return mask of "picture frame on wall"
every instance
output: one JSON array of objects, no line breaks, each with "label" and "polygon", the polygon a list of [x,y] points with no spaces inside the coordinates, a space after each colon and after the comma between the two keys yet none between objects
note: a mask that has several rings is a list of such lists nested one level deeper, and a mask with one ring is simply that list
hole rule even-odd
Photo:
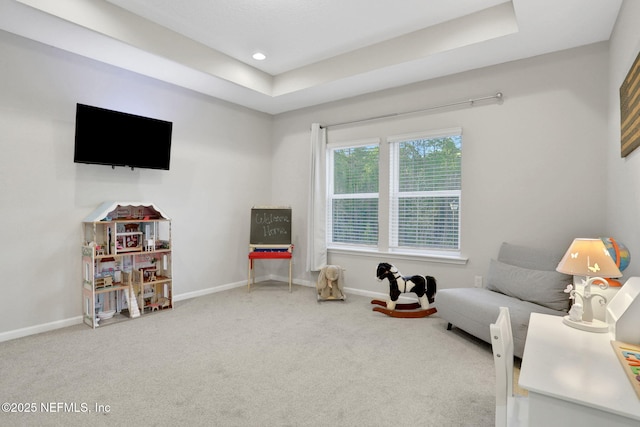
[{"label": "picture frame on wall", "polygon": [[621,156],[626,157],[640,145],[640,53],[639,53],[624,80],[620,88],[621,135]]}]

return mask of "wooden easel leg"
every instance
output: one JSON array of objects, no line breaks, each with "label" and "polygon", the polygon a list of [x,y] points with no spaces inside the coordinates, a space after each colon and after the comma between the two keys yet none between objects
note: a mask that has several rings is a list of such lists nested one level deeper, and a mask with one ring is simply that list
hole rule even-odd
[{"label": "wooden easel leg", "polygon": [[248,274],[248,284],[247,282],[248,288],[248,292],[250,292],[251,279],[253,266],[251,265],[253,264],[251,259],[249,259]]},{"label": "wooden easel leg", "polygon": [[289,291],[291,294],[292,290],[292,258],[290,258],[289,265]]}]

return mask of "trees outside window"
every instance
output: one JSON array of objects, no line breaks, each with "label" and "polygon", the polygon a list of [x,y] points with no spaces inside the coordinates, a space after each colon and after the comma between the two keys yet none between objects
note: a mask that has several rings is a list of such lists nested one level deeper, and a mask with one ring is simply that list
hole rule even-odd
[{"label": "trees outside window", "polygon": [[422,137],[390,141],[391,159],[390,188],[390,234],[389,247],[394,248],[414,248],[432,250],[459,250],[460,234],[461,158],[461,134],[433,137]]},{"label": "trees outside window", "polygon": [[[462,145],[461,129],[454,129],[406,136],[391,137],[387,139],[388,145],[377,142],[342,144],[338,147],[329,146],[328,159],[328,214],[329,245],[345,246],[367,246],[377,248],[382,251],[403,251],[431,253],[460,250],[461,165]],[[389,159],[389,165],[380,165],[381,149],[389,151],[382,156]],[[380,199],[379,189],[388,185],[388,198]],[[385,230],[379,230],[380,223],[384,226]]]},{"label": "trees outside window", "polygon": [[376,245],[378,241],[379,144],[331,149],[329,157],[332,171],[329,189],[331,202],[329,215],[331,235],[330,241],[336,243],[367,245]]}]

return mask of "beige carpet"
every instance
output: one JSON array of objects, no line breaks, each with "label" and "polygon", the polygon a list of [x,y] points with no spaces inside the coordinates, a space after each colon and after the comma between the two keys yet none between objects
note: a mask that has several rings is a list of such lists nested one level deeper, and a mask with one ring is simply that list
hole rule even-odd
[{"label": "beige carpet", "polygon": [[494,371],[490,346],[459,331],[446,331],[446,323],[436,315],[421,319],[394,319],[372,311],[369,298],[349,295],[346,301],[317,302],[313,288],[295,286],[290,294],[286,283],[258,283],[249,294],[243,287],[177,303],[175,308],[93,330],[83,325],[0,343],[0,396],[24,413],[0,413],[0,425],[22,426],[153,425],[278,426],[490,426],[494,425]]}]

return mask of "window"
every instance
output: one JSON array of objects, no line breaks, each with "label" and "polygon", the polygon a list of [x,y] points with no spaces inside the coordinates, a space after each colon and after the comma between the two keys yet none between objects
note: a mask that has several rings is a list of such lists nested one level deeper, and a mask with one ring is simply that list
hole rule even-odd
[{"label": "window", "polygon": [[389,140],[390,144],[390,227],[389,248],[394,249],[417,249],[455,251],[459,250],[459,227],[461,187],[461,135],[459,129],[433,135],[393,138]]},{"label": "window", "polygon": [[[388,144],[380,144],[379,139],[328,146],[328,243],[330,247],[365,246],[384,252],[424,253],[429,255],[460,252],[461,163],[462,141],[460,128],[440,131],[387,138]],[[390,190],[381,199],[379,190],[381,186]],[[388,164],[380,164],[380,158],[389,159]]]},{"label": "window", "polygon": [[379,142],[329,149],[329,183],[328,187],[329,197],[329,242],[346,244],[367,245],[376,246],[378,241],[379,170]]}]

